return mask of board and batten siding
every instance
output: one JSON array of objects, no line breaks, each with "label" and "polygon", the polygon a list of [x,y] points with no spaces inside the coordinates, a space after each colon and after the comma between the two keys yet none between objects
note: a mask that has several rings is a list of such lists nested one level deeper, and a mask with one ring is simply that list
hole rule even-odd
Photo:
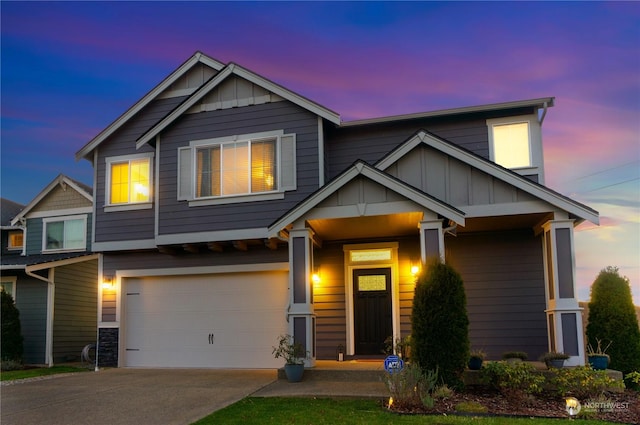
[{"label": "board and batten siding", "polygon": [[535,201],[534,197],[498,179],[468,165],[433,148],[423,145],[419,145],[410,152],[389,167],[386,171],[393,176],[443,201],[456,206],[483,205],[531,201]]},{"label": "board and batten siding", "polygon": [[85,345],[96,342],[97,316],[98,266],[98,259],[62,266],[55,268],[55,293],[53,333],[53,362],[78,361],[82,350]]},{"label": "board and batten siding", "polygon": [[20,317],[21,329],[23,337],[23,362],[26,364],[45,364],[45,355],[47,308],[47,283],[41,281],[27,276],[20,276],[16,286],[16,305],[20,313]]},{"label": "board and batten siding", "polygon": [[[159,175],[159,235],[266,227],[311,193],[318,189],[318,131],[317,116],[289,102],[277,102],[264,104],[184,115],[161,135]],[[188,146],[190,141],[272,131],[283,130],[285,134],[296,134],[297,187],[295,191],[285,192],[285,199],[234,203],[228,204],[190,207],[188,201],[177,201],[178,148]]]},{"label": "board and batten siding", "polygon": [[[154,148],[148,144],[136,150],[136,140],[183,101],[186,97],[182,96],[153,101],[145,108],[128,121],[97,148],[98,156],[95,166],[96,179],[95,202],[96,219],[95,236],[95,242],[102,242],[154,239],[154,218],[155,214],[153,208],[140,210],[112,211],[108,212],[104,211],[107,190],[106,183],[107,172],[105,159],[110,157],[155,152]],[[155,160],[152,160],[154,175],[155,173]],[[152,185],[155,179],[152,174]]]},{"label": "board and batten siding", "polygon": [[504,351],[526,351],[531,359],[536,359],[547,350],[547,330],[545,312],[546,304],[545,299],[544,274],[541,239],[534,236],[532,230],[515,230],[496,233],[458,233],[457,237],[447,237],[445,241],[446,259],[462,276],[467,297],[467,308],[470,324],[470,340],[472,348],[484,350],[490,359],[499,359]]}]

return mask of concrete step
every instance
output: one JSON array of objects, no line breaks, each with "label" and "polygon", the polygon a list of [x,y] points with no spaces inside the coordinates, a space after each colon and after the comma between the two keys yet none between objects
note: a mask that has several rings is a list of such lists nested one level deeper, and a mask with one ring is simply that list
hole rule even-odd
[{"label": "concrete step", "polygon": [[[321,381],[344,382],[381,382],[385,376],[386,372],[382,369],[377,370],[365,369],[358,370],[342,369],[310,368],[306,368],[304,374],[304,381]],[[287,380],[284,369],[283,367],[278,370],[278,379]]]}]

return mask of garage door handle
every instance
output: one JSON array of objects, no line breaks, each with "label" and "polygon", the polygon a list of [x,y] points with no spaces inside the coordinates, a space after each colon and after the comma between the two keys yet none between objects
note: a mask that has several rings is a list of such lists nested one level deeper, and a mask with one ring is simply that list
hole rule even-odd
[{"label": "garage door handle", "polygon": [[215,337],[213,333],[210,333],[208,337],[209,341],[209,344],[213,344],[215,339]]}]

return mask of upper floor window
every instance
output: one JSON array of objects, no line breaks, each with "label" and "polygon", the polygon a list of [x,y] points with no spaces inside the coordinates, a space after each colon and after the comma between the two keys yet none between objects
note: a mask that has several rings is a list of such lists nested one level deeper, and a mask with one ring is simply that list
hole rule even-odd
[{"label": "upper floor window", "polygon": [[70,216],[72,217],[59,218],[59,217],[43,219],[43,252],[52,251],[75,250],[82,250],[86,249],[86,245],[87,221],[86,216]]},{"label": "upper floor window", "polygon": [[196,174],[195,197],[199,198],[215,196],[241,195],[274,191],[278,189],[276,157],[277,138],[250,140],[238,142],[232,142],[196,148]]},{"label": "upper floor window", "polygon": [[7,245],[8,250],[18,250],[23,248],[23,230],[12,230],[8,232],[8,247]]},{"label": "upper floor window", "polygon": [[492,126],[493,134],[493,161],[507,168],[514,168],[531,167],[531,161],[530,138],[529,126],[529,122],[517,122],[519,123],[501,124]]},{"label": "upper floor window", "polygon": [[192,141],[189,147],[179,148],[178,199],[190,201],[190,205],[203,205],[273,199],[282,199],[284,191],[295,189],[295,135],[277,132],[257,133],[231,137]]},{"label": "upper floor window", "polygon": [[486,120],[489,132],[489,154],[492,161],[539,183],[544,184],[544,174],[542,146],[541,125],[536,114],[507,117]]},{"label": "upper floor window", "polygon": [[138,155],[115,157],[107,158],[106,206],[127,206],[139,204],[149,204],[151,200],[151,156],[146,154]]}]

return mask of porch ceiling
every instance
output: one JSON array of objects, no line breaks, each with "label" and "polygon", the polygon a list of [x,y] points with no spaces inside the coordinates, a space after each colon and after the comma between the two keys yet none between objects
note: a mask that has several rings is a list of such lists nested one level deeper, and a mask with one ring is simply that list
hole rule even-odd
[{"label": "porch ceiling", "polygon": [[422,220],[423,212],[410,212],[408,213],[402,213],[386,215],[330,219],[319,219],[309,220],[308,223],[318,236],[324,240],[335,240],[358,239],[398,236],[414,235],[418,236],[418,223]]}]

